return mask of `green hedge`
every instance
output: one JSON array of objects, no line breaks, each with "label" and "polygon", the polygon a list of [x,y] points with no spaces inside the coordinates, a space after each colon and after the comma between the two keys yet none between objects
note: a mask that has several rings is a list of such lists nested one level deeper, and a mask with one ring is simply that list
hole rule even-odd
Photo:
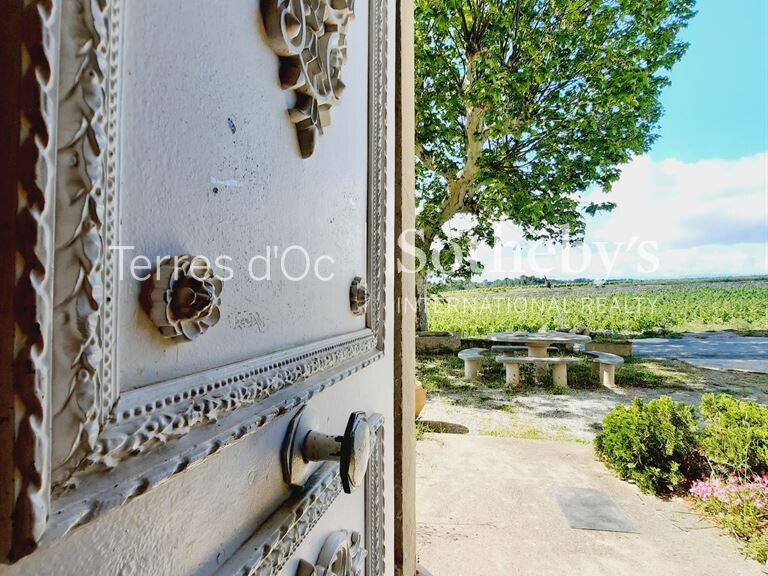
[{"label": "green hedge", "polygon": [[725,394],[705,394],[701,399],[700,410],[704,423],[704,427],[700,441],[703,452],[713,469],[725,475],[736,474],[745,476],[768,471],[768,406],[758,404],[753,402],[739,401]]},{"label": "green hedge", "polygon": [[623,478],[634,481],[646,492],[667,493],[677,490],[683,483],[699,479],[706,462],[713,475],[724,478],[735,474],[744,478],[768,472],[768,406],[736,399],[726,394],[704,394],[699,407],[703,426],[699,429],[693,408],[664,396],[646,403],[637,397],[629,406],[619,405],[604,417],[602,430],[595,439],[596,452]]},{"label": "green hedge", "polygon": [[634,481],[644,492],[667,493],[674,491],[688,478],[697,477],[699,465],[697,424],[692,407],[682,403],[675,402],[666,395],[647,403],[636,397],[629,406],[619,405],[604,417],[602,430],[595,439],[595,447],[598,453],[622,478]]},{"label": "green hedge", "polygon": [[675,402],[665,396],[647,403],[637,398],[628,407],[620,405],[605,416],[602,430],[595,440],[596,452],[623,478],[635,481],[643,491],[663,494],[679,490],[691,483],[690,492],[695,506],[740,540],[746,553],[760,562],[768,560],[768,406],[736,399],[725,394],[705,394],[700,403],[701,429],[697,425],[692,406]]}]

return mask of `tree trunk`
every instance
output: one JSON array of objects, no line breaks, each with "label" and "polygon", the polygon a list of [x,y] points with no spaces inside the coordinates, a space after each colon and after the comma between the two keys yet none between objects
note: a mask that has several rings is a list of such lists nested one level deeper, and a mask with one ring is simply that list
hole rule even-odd
[{"label": "tree trunk", "polygon": [[[479,171],[479,163],[487,137],[484,133],[483,107],[467,105],[466,112],[466,158],[462,168],[456,175],[448,175],[440,172],[436,167],[429,152],[425,152],[418,144],[416,150],[421,160],[428,169],[445,178],[447,182],[447,193],[440,207],[440,213],[435,224],[423,229],[423,234],[416,237],[416,247],[429,257],[431,253],[432,243],[441,227],[455,215],[463,210],[467,201],[477,190],[476,178]],[[427,265],[416,271],[416,296],[417,300],[416,321],[416,331],[428,331],[427,300]],[[469,68],[465,80],[465,88],[469,87],[475,78],[475,60],[469,59]]]},{"label": "tree trunk", "polygon": [[427,302],[427,273],[426,268],[416,271],[416,299],[417,303],[416,318],[416,331],[428,331]]}]

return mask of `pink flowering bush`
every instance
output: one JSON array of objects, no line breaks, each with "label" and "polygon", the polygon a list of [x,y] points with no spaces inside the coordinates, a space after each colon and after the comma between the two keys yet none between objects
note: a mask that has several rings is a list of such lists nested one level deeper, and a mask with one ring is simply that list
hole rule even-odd
[{"label": "pink flowering bush", "polygon": [[768,562],[768,472],[757,475],[745,476],[733,474],[725,478],[714,477],[693,482],[689,491],[697,508],[712,518],[741,541],[747,554],[761,562]]}]

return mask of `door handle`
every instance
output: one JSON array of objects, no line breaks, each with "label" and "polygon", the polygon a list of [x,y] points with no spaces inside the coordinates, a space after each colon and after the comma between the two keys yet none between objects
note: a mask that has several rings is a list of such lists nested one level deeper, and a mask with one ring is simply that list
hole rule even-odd
[{"label": "door handle", "polygon": [[292,486],[303,486],[308,474],[311,462],[339,462],[342,486],[345,493],[349,494],[363,483],[368,466],[371,447],[371,433],[365,412],[355,412],[350,415],[343,435],[329,434],[312,429],[312,418],[304,406],[290,422],[282,450],[282,468],[285,482]]}]

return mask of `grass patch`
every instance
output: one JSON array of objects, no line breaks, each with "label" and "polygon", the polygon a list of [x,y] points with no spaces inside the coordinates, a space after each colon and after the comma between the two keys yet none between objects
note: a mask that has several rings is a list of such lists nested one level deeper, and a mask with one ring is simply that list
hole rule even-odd
[{"label": "grass patch", "polygon": [[530,439],[545,439],[546,435],[542,431],[535,427],[518,428],[518,427],[511,426],[509,427],[499,427],[483,431],[481,435],[495,437]]},{"label": "grass patch", "polygon": [[421,421],[417,420],[415,423],[415,437],[417,442],[423,440],[426,432],[426,427]]},{"label": "grass patch", "polygon": [[625,363],[617,367],[615,381],[617,386],[626,387],[655,388],[659,387],[672,388],[685,388],[695,379],[694,370],[688,365],[681,362],[651,360],[642,358],[630,357],[625,359]]},{"label": "grass patch", "polygon": [[[617,366],[615,378],[617,386],[624,387],[688,389],[688,384],[697,379],[696,370],[689,365],[676,361],[667,361],[651,360],[640,358],[628,357],[622,365]],[[581,362],[568,364],[568,384],[570,389],[577,390],[592,390],[601,388],[598,375],[593,372],[593,363],[591,357],[582,357]],[[533,379],[533,366],[522,366],[521,371],[521,380],[524,385],[532,386],[537,384]],[[568,390],[557,390],[553,386],[550,372],[538,384],[544,386],[548,392],[556,394],[568,393]]]},{"label": "grass patch", "polygon": [[462,425],[449,422],[430,420],[417,420],[416,425],[416,440],[422,440],[427,432],[442,434],[465,434],[469,433],[469,429]]},{"label": "grass patch", "polygon": [[543,440],[564,441],[580,443],[586,443],[587,441],[573,434],[564,426],[554,426],[550,432],[545,432],[534,426],[523,426],[514,424],[506,427],[497,427],[489,430],[485,430],[480,433],[484,436],[536,440]]},{"label": "grass patch", "polygon": [[594,389],[598,387],[598,382],[597,377],[592,374],[592,362],[590,358],[583,358],[579,363],[573,363],[568,365],[568,383],[570,388],[575,389]]},{"label": "grass patch", "polygon": [[455,381],[460,379],[463,374],[463,361],[454,355],[438,354],[435,355],[427,354],[417,356],[416,374],[426,391],[446,390],[454,388],[460,385],[463,389],[471,385],[465,382],[458,383]]}]

